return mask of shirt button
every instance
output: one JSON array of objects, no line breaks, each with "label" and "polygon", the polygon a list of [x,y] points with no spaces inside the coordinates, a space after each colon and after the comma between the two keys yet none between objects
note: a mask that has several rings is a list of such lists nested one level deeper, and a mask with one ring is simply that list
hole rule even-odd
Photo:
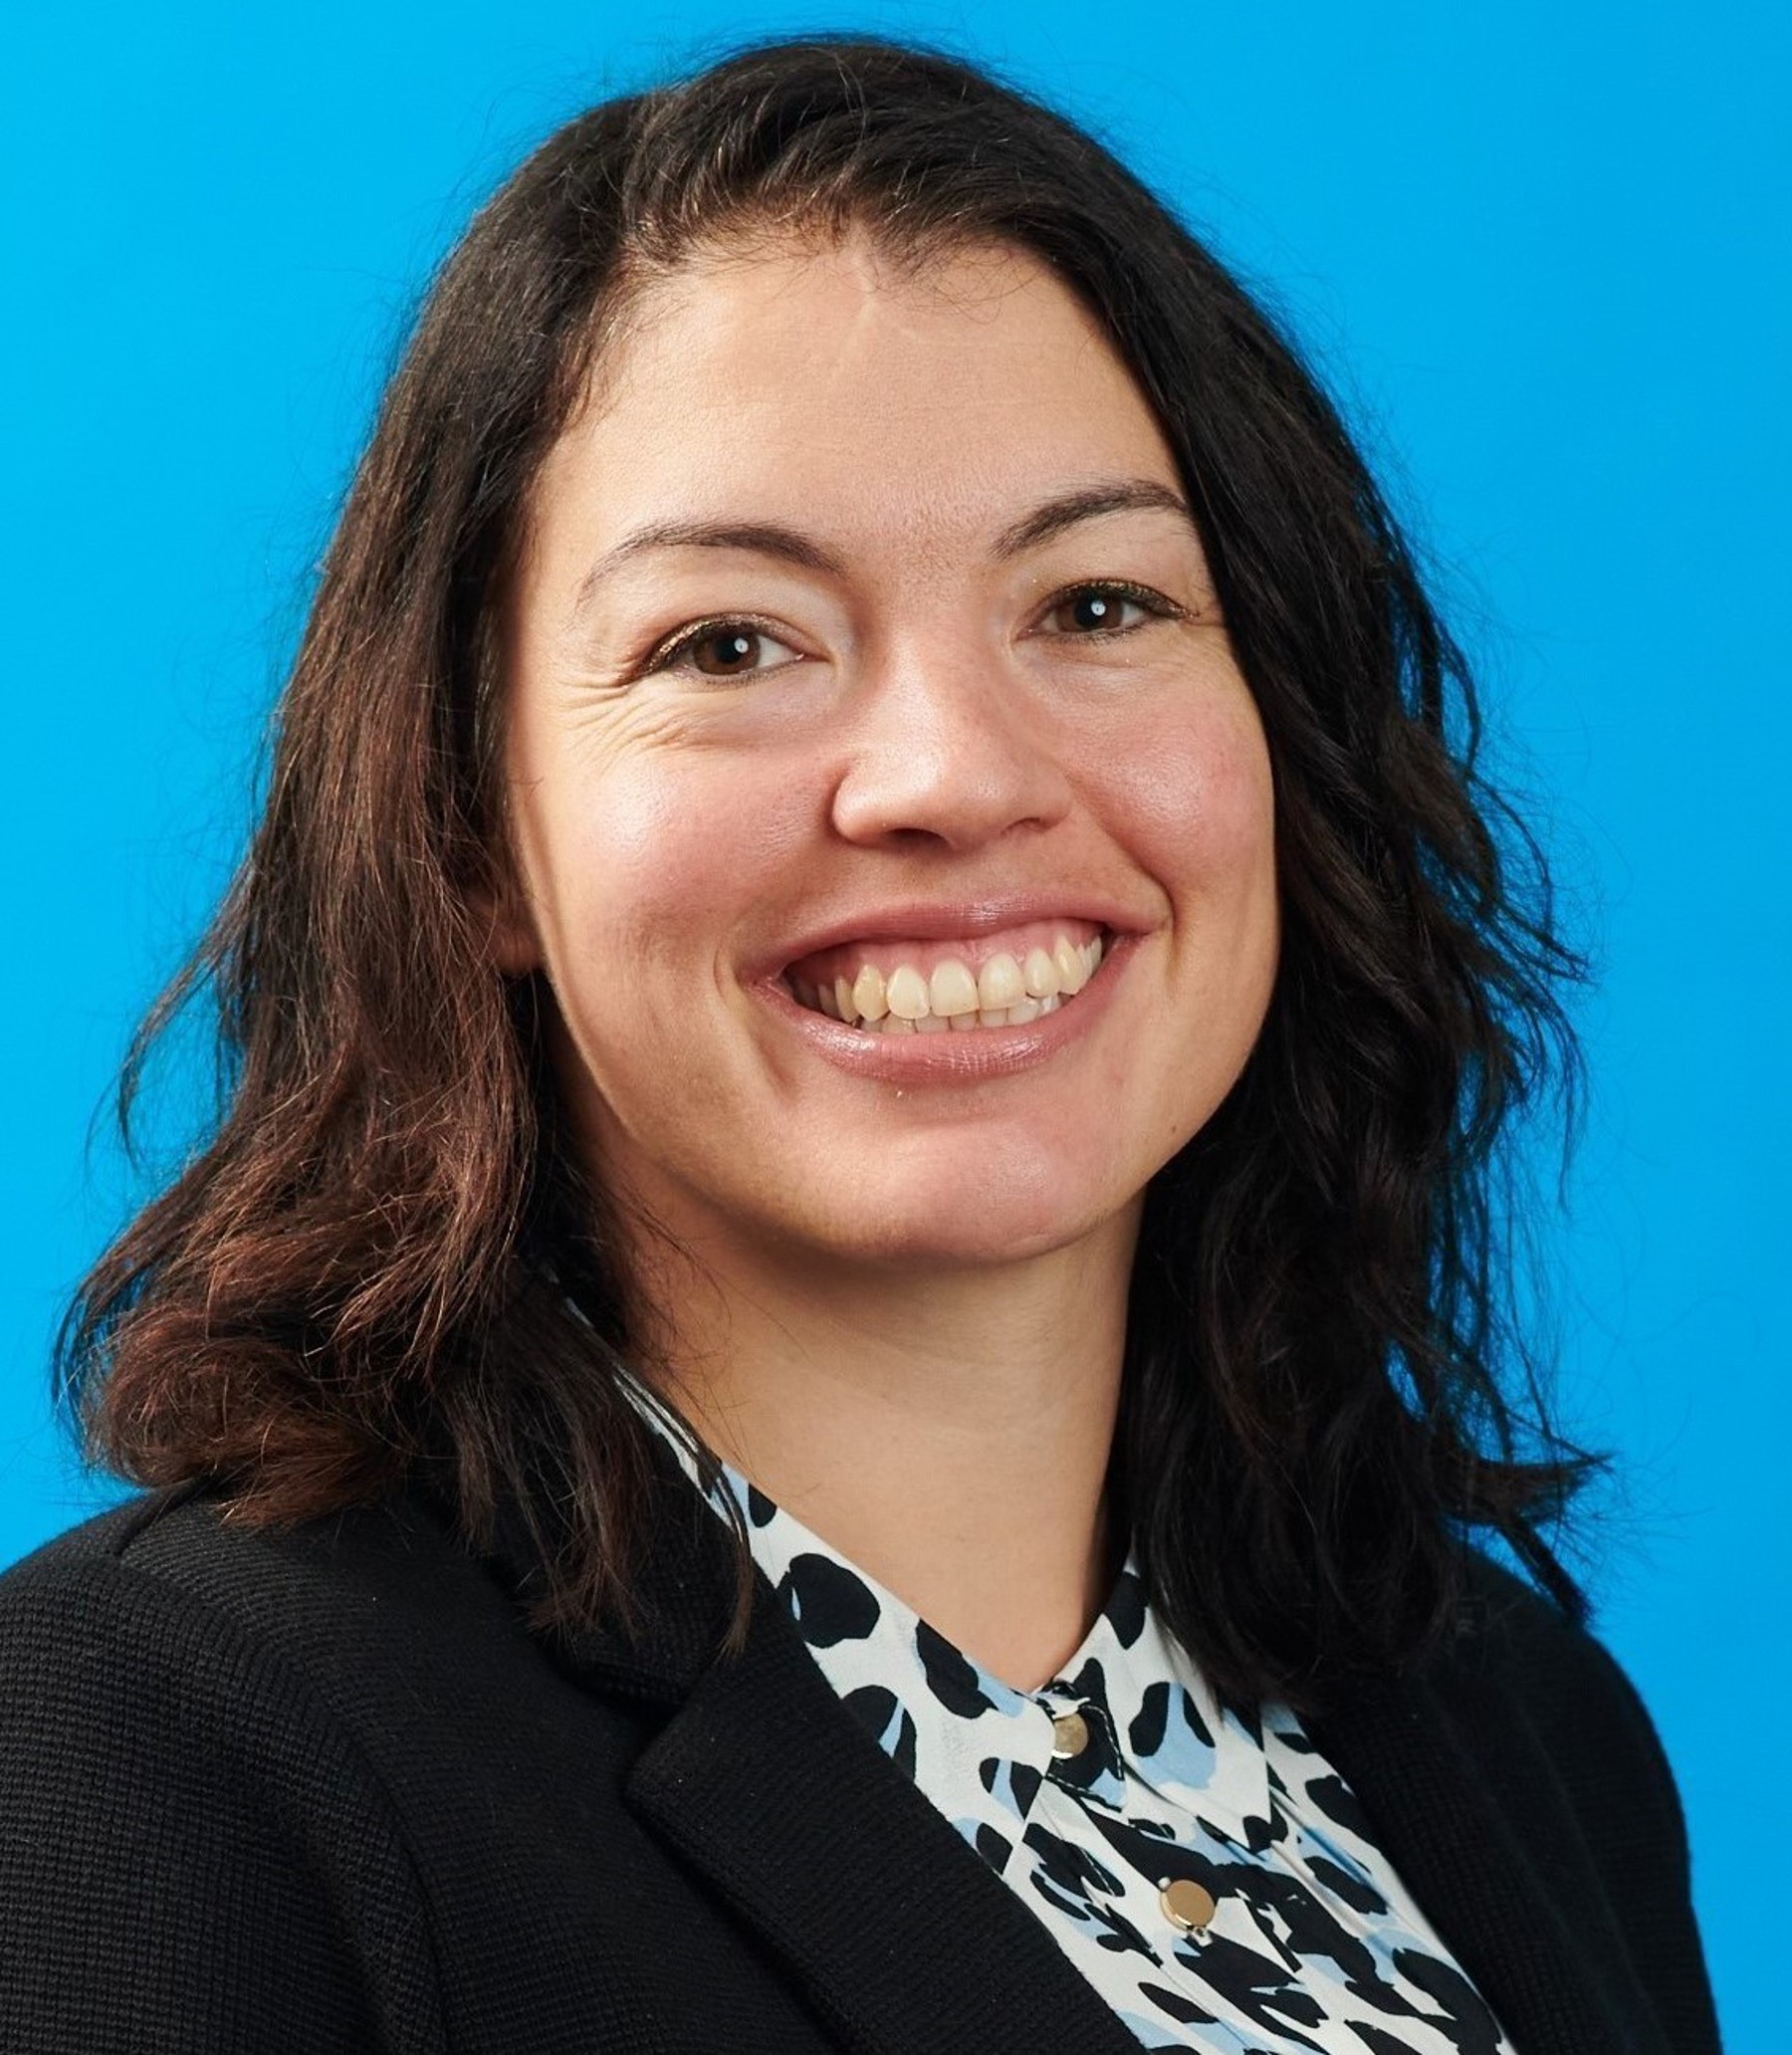
[{"label": "shirt button", "polygon": [[1164,1882],[1160,1888],[1160,1904],[1165,1917],[1184,1933],[1199,1933],[1211,1923],[1217,1911],[1217,1900],[1208,1889],[1190,1878]]},{"label": "shirt button", "polygon": [[1052,1723],[1053,1731],[1052,1760],[1067,1760],[1080,1755],[1089,1742],[1090,1732],[1087,1722],[1080,1712],[1073,1711],[1054,1716]]}]

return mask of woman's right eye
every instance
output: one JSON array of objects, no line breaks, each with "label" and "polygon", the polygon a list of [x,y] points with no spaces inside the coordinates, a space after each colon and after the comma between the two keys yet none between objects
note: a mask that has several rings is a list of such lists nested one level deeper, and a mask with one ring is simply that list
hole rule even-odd
[{"label": "woman's right eye", "polygon": [[748,676],[777,666],[777,659],[762,661],[768,651],[779,652],[790,659],[799,654],[754,621],[724,620],[698,623],[681,632],[654,654],[646,667],[649,672],[677,669],[688,657],[692,669],[702,676],[720,679]]}]

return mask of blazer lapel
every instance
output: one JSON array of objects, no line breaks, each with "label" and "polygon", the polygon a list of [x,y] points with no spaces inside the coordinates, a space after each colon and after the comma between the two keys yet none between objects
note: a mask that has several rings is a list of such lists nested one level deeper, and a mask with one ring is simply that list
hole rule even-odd
[{"label": "blazer lapel", "polygon": [[[1616,1996],[1634,1986],[1597,1878],[1586,1863],[1578,1822],[1561,1799],[1545,1833],[1526,1842],[1490,1793],[1445,1676],[1361,1681],[1309,1725],[1314,1741],[1352,1789],[1396,1870],[1498,2018],[1518,2055],[1670,2055],[1657,2023]],[[1498,1687],[1477,1679],[1472,1687],[1484,1699],[1474,1717],[1504,1719],[1513,1738],[1525,1731],[1523,1709],[1508,1702],[1489,1709],[1484,1697]],[[1537,1763],[1534,1783],[1548,1792],[1555,1780],[1547,1762]]]},{"label": "blazer lapel", "polygon": [[[977,2048],[981,2055],[1035,2055],[1042,2046],[1072,2047],[1081,2055],[1138,2055],[1138,2045],[1036,1920],[888,1758],[837,1700],[773,1589],[757,1571],[749,1631],[740,1654],[719,1653],[735,1580],[724,1526],[657,1450],[655,1502],[636,1584],[642,1616],[632,1635],[613,1625],[560,1638],[556,1660],[590,1689],[665,1706],[669,1718],[635,1763],[626,1788],[629,1804],[789,1964],[844,2047],[860,2055],[939,2055],[944,2048]],[[539,1589],[539,1559],[503,1502],[496,1554],[523,1597]]]},{"label": "blazer lapel", "polygon": [[1045,1931],[847,1713],[813,1662],[771,1587],[760,1585],[746,1652],[712,1666],[637,1765],[628,1790],[635,1808],[793,1965],[844,2045],[865,2055],[936,2055],[948,2048],[974,2048],[992,2055],[1034,2055],[1043,2046],[1073,2047],[1083,2055],[1138,2055],[1137,2045]]}]

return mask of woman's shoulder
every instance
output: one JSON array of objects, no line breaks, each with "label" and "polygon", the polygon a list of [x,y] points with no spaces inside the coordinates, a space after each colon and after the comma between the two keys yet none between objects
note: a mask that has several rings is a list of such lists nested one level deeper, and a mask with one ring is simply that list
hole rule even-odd
[{"label": "woman's shoulder", "polygon": [[253,1525],[232,1517],[223,1496],[200,1483],[137,1494],[67,1529],[0,1573],[0,1673],[11,1695],[74,1661],[91,1670],[112,1663],[121,1679],[205,1666],[290,1672],[296,1680],[294,1703],[308,1695],[346,1709],[357,1693],[389,1688],[393,1671],[408,1671],[398,1688],[416,1694],[427,1671],[463,1666],[486,1643],[494,1660],[514,1664],[518,1643],[528,1638],[521,1613],[481,1558],[460,1541],[432,1501],[411,1489],[285,1526]]},{"label": "woman's shoulder", "polygon": [[0,1753],[65,1770],[82,1750],[104,1752],[118,1733],[136,1729],[165,1740],[142,1773],[165,1781],[192,1733],[222,1754],[263,1761],[286,1750],[300,1775],[328,1757],[353,1763],[371,1809],[389,1800],[407,1834],[430,1820],[445,1793],[485,1778],[529,1734],[535,1762],[576,1762],[605,1789],[618,1787],[639,1740],[641,1707],[608,1689],[577,1641],[543,1631],[531,1620],[532,1560],[503,1526],[494,1549],[473,1546],[446,1505],[413,1481],[381,1498],[278,1528],[237,1520],[217,1491],[197,1484],[142,1494],[70,1528],[0,1574]]},{"label": "woman's shoulder", "polygon": [[1655,1739],[1655,1730],[1635,1685],[1604,1639],[1590,1610],[1577,1617],[1566,1605],[1478,1549],[1469,1553],[1456,1630],[1440,1656],[1440,1667],[1447,1678],[1462,1688],[1494,1684],[1522,1700],[1532,1720],[1551,1727],[1561,1722],[1580,1729],[1593,1719],[1631,1729],[1638,1738]]},{"label": "woman's shoulder", "polygon": [[191,1686],[215,1663],[243,1669],[279,1659],[280,1632],[256,1633],[278,1610],[278,1593],[304,1584],[303,1553],[269,1546],[267,1537],[230,1527],[217,1504],[192,1485],[139,1493],[61,1532],[0,1573],[0,1679],[13,1712],[55,1702],[78,1676],[96,1700],[127,1701],[131,1693],[165,1692],[179,1679]]},{"label": "woman's shoulder", "polygon": [[1316,1719],[1321,1745],[1397,1842],[1409,1825],[1457,1834],[1472,1811],[1477,1833],[1528,1851],[1551,1849],[1559,1871],[1575,1850],[1586,1889],[1614,1898],[1624,1923],[1680,1932],[1689,1864],[1685,1825],[1676,1781],[1653,1721],[1632,1680],[1590,1624],[1499,1562],[1471,1553],[1454,1627],[1416,1666],[1337,1693]]},{"label": "woman's shoulder", "polygon": [[[235,2047],[413,2045],[387,2034],[386,2001],[424,2023],[434,2017],[434,1973],[409,1832],[390,1772],[369,1746],[373,1725],[349,1689],[356,1586],[363,1613],[374,1597],[370,1579],[311,1534],[278,1539],[232,1527],[202,1494],[180,1490],[145,1493],[70,1528],[0,1574],[0,2042],[26,2052],[79,2046],[102,2055]],[[395,1694],[371,1679],[357,1698],[367,1715]],[[349,1623],[332,1639],[326,1623],[334,1599]],[[357,1937],[346,1953],[334,1937]]]},{"label": "woman's shoulder", "polygon": [[1478,1553],[1470,1558],[1455,1629],[1416,1666],[1340,1694],[1316,1722],[1317,1739],[1374,1821],[1381,1844],[1466,1963],[1500,1935],[1534,1972],[1554,1955],[1561,1972],[1626,2015],[1641,1990],[1667,2038],[1646,2039],[1640,2014],[1631,2045],[1714,2050],[1718,2044],[1701,1944],[1692,1911],[1687,1836],[1677,1784],[1651,1716],[1626,1671],[1590,1624],[1504,1566]]},{"label": "woman's shoulder", "polygon": [[124,1633],[157,1617],[213,1624],[275,1647],[290,1641],[295,1654],[324,1619],[338,1633],[382,1604],[425,1605],[463,1584],[463,1601],[473,1583],[456,1575],[458,1553],[451,1537],[410,1493],[281,1526],[253,1525],[232,1517],[227,1502],[214,1488],[195,1483],[137,1493],[71,1526],[0,1572],[0,1651],[15,1651],[32,1620],[47,1612],[61,1618],[74,1608],[90,1628]]},{"label": "woman's shoulder", "polygon": [[[511,1720],[537,1714],[564,1686],[515,1595],[432,1501],[411,1490],[279,1528],[234,1520],[216,1491],[190,1485],[141,1494],[69,1528],[0,1574],[0,1746],[14,1775],[69,1783],[102,1774],[162,1790],[181,1782],[196,1756],[280,1775],[300,1794],[311,1781],[357,1787],[369,1822],[395,1796],[400,1814],[464,1773]],[[601,1743],[606,1712],[588,1700],[583,1711]]]},{"label": "woman's shoulder", "polygon": [[1478,1552],[1471,1555],[1457,1630],[1434,1659],[1430,1679],[1449,1706],[1451,1717],[1492,1779],[1516,1800],[1542,1776],[1572,1803],[1593,1841],[1618,1853],[1643,1844],[1683,1874],[1688,1858],[1684,1819],[1677,1783],[1657,1727],[1637,1687],[1590,1617],[1582,1619],[1500,1563]]}]

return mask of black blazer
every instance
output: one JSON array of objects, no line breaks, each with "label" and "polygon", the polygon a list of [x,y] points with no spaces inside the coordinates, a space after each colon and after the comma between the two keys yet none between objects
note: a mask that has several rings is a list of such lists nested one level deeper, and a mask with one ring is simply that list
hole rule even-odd
[{"label": "black blazer", "polygon": [[[475,1557],[419,1492],[270,1536],[228,1526],[204,1491],[146,1493],[62,1535],[0,1577],[0,2046],[11,2055],[271,2055],[373,2049],[404,2055],[1138,2055],[1137,2046],[1030,1915],[840,1706],[763,1579],[744,1657],[710,1659],[732,1586],[721,1525],[680,1479],[663,1482],[636,1633],[591,1632],[557,1650],[528,1630],[522,1609],[540,1577],[510,1514],[496,1555]],[[1420,1677],[1375,1683],[1312,1726],[1414,1894],[1503,2022],[1517,2055],[1700,2055],[1717,2047],[1674,1783],[1645,1712],[1609,1656],[1508,1576],[1487,1566],[1456,1642]]]}]

